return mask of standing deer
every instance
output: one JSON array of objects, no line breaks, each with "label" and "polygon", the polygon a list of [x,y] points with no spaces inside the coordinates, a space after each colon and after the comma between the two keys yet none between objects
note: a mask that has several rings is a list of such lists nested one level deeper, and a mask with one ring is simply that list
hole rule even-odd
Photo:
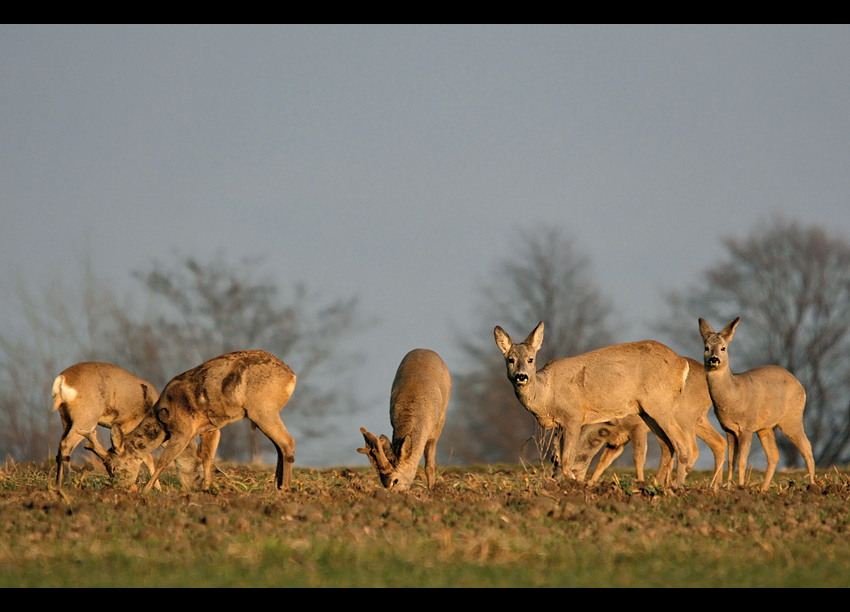
[{"label": "standing deer", "polygon": [[733,471],[737,464],[739,486],[743,486],[745,470],[753,434],[757,434],[766,453],[767,467],[761,492],[767,491],[779,460],[779,453],[775,440],[774,430],[777,426],[798,449],[806,462],[810,484],[815,482],[814,462],[811,445],[804,431],[803,416],[806,400],[805,388],[788,370],[776,365],[761,366],[739,374],[733,374],[730,369],[727,347],[740,320],[739,316],[716,334],[707,321],[699,318],[699,330],[704,343],[704,361],[707,382],[718,420],[727,433],[730,450],[730,464],[727,484],[731,484]]},{"label": "standing deer", "polygon": [[400,363],[393,381],[390,400],[390,419],[393,430],[392,443],[383,433],[379,438],[361,426],[360,430],[366,443],[366,448],[357,448],[358,452],[366,455],[378,473],[381,482],[385,488],[400,491],[407,490],[415,478],[418,466],[424,454],[427,486],[432,489],[436,479],[436,446],[445,422],[446,412],[451,390],[450,374],[445,364],[436,352],[425,349],[415,349],[408,353]]},{"label": "standing deer", "polygon": [[296,377],[288,365],[265,351],[252,350],[230,353],[214,358],[172,379],[165,387],[151,414],[126,439],[123,452],[110,450],[108,463],[113,473],[134,478],[138,472],[140,457],[164,444],[164,449],[144,490],[149,491],[165,468],[173,461],[191,461],[194,451],[194,438],[201,436],[201,447],[198,456],[203,466],[203,489],[209,489],[212,477],[212,463],[220,437],[220,428],[247,417],[272,441],[277,451],[276,485],[278,489],[290,488],[295,442],[280,418],[280,411],[289,399],[296,385]]},{"label": "standing deer", "polygon": [[[56,485],[60,486],[70,480],[70,458],[73,451],[84,438],[89,437],[87,447],[102,459],[107,453],[93,433],[90,437],[78,431],[93,432],[98,425],[109,428],[113,448],[123,449],[124,437],[135,428],[151,411],[159,396],[153,385],[115,365],[97,362],[82,362],[69,367],[56,377],[52,389],[53,409],[59,412],[64,428],[57,455],[57,472]],[[150,453],[141,457],[152,474],[154,469],[154,463]]]},{"label": "standing deer", "polygon": [[560,463],[558,468],[563,476],[574,477],[570,470],[575,456],[582,426],[617,419],[630,414],[638,414],[659,438],[671,446],[678,459],[676,485],[683,484],[690,465],[691,443],[674,417],[674,407],[684,388],[689,369],[688,361],[664,345],[654,341],[642,341],[605,347],[578,356],[552,360],[538,371],[536,367],[536,355],[542,344],[544,326],[542,320],[523,343],[516,345],[501,327],[497,326],[494,331],[496,344],[504,354],[508,377],[520,402],[537,420],[544,429],[560,429]]},{"label": "standing deer", "polygon": [[[589,425],[582,427],[578,450],[572,469],[577,478],[583,478],[593,457],[604,445],[604,449],[589,483],[597,482],[606,468],[622,453],[626,444],[631,440],[637,479],[643,481],[643,467],[646,455],[646,439],[650,429],[639,415],[630,415],[612,422]],[[709,447],[715,458],[715,469],[711,483],[716,490],[722,480],[722,473],[727,445],[725,439],[710,424],[706,414],[712,405],[703,365],[695,360],[686,357],[689,368],[684,390],[674,409],[674,417],[691,443],[690,448],[688,472],[698,458],[699,450],[695,437],[701,438]],[[656,479],[659,484],[669,484],[672,476],[672,459],[667,445],[660,440],[662,455]]]}]

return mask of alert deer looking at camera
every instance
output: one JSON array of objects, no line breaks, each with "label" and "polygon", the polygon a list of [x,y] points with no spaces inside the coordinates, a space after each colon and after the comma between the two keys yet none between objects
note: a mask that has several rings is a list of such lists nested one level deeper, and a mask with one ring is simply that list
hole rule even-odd
[{"label": "alert deer looking at camera", "polygon": [[170,463],[176,459],[180,470],[180,460],[191,461],[196,437],[201,436],[200,460],[203,465],[203,488],[208,489],[212,478],[212,463],[220,437],[220,428],[247,417],[272,441],[277,451],[276,485],[278,489],[290,488],[295,446],[295,442],[280,418],[280,411],[289,399],[296,385],[296,377],[288,365],[265,351],[254,350],[229,353],[212,359],[172,379],[165,387],[151,414],[126,438],[123,452],[110,451],[108,461],[112,473],[135,480],[141,457],[164,444],[164,449],[145,488],[149,490]]},{"label": "alert deer looking at camera", "polygon": [[608,421],[632,414],[639,414],[656,435],[670,445],[678,460],[675,485],[683,484],[690,465],[691,443],[674,417],[675,405],[684,388],[689,369],[687,360],[656,341],[642,341],[605,347],[578,356],[552,360],[538,371],[536,367],[536,355],[542,344],[544,326],[542,320],[522,344],[515,344],[504,330],[497,326],[494,331],[496,343],[504,355],[509,379],[519,400],[544,429],[558,428],[560,435],[560,472],[567,477],[574,477],[570,470],[576,453],[581,430],[584,425]]},{"label": "alert deer looking at camera", "polygon": [[392,386],[390,402],[390,419],[393,430],[392,442],[383,433],[380,438],[360,427],[367,447],[356,449],[360,453],[365,454],[377,471],[381,482],[385,488],[400,491],[408,490],[415,477],[420,460],[425,456],[425,472],[428,488],[432,489],[436,479],[436,446],[445,422],[446,412],[451,390],[451,381],[447,367],[436,352],[425,349],[415,349],[404,357],[397,370]]},{"label": "alert deer looking at camera", "polygon": [[779,427],[800,452],[806,462],[810,483],[815,483],[814,462],[811,445],[804,431],[803,422],[806,394],[802,384],[786,369],[773,365],[758,367],[739,374],[733,374],[730,369],[727,347],[740,320],[739,316],[716,334],[708,322],[699,318],[699,328],[704,344],[704,360],[707,382],[719,422],[727,433],[730,450],[730,466],[727,484],[731,484],[734,467],[738,467],[739,486],[743,486],[745,470],[753,434],[758,435],[766,454],[767,464],[762,491],[767,491],[779,459],[773,428]]},{"label": "alert deer looking at camera", "polygon": [[[60,486],[70,480],[70,454],[84,438],[90,439],[87,447],[102,459],[107,453],[93,433],[98,425],[110,429],[112,447],[122,451],[125,437],[150,413],[159,396],[153,385],[115,365],[98,362],[83,362],[70,366],[57,376],[52,387],[53,409],[59,412],[64,427],[57,456],[57,475],[56,484]],[[152,474],[154,469],[154,462],[150,454],[145,454],[142,459]],[[79,431],[92,432],[90,437]]]},{"label": "alert deer looking at camera", "polygon": [[[591,484],[597,482],[606,468],[622,453],[626,444],[631,440],[637,479],[642,480],[647,447],[646,440],[650,430],[639,415],[630,415],[612,422],[588,425],[582,428],[577,454],[571,469],[578,479],[583,479],[593,457],[604,446],[593,475],[589,480]],[[709,447],[715,458],[715,469],[711,483],[716,490],[721,483],[727,445],[724,437],[711,426],[707,414],[712,405],[703,365],[693,359],[687,358],[689,369],[683,393],[677,400],[674,410],[674,418],[690,441],[689,472],[698,458],[699,450],[695,437],[701,438]],[[662,455],[656,480],[659,484],[669,484],[672,476],[672,458],[667,445],[660,442]]]}]

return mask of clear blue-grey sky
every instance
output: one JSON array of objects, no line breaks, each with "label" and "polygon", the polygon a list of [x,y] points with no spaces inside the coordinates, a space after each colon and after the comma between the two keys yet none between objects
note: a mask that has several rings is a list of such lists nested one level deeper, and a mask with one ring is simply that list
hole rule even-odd
[{"label": "clear blue-grey sky", "polygon": [[[266,257],[262,273],[285,287],[302,280],[329,298],[359,294],[363,312],[379,321],[362,339],[368,360],[367,398],[376,408],[359,424],[388,433],[388,389],[399,358],[415,346],[437,349],[451,367],[460,359],[453,328],[475,320],[476,289],[515,248],[516,228],[540,224],[560,227],[592,261],[594,277],[623,320],[622,342],[649,336],[648,325],[663,307],[662,292],[688,283],[723,254],[722,238],[746,233],[776,213],[850,238],[850,27],[841,26],[1,26],[0,31],[0,287],[7,288],[19,274],[35,283],[54,275],[78,273],[81,255],[90,255],[98,272],[121,283],[156,260],[168,262],[174,250],[191,256]],[[353,449],[362,440],[354,426],[342,460],[363,463]],[[301,461],[321,463],[321,453]]]}]

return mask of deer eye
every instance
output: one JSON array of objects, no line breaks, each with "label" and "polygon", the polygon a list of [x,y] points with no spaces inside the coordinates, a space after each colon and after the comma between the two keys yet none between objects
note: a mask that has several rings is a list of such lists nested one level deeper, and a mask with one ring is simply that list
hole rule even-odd
[{"label": "deer eye", "polygon": [[512,364],[515,363],[515,359],[513,357],[509,357],[511,358],[508,358],[508,363]]},{"label": "deer eye", "polygon": [[533,358],[529,358],[528,361],[528,363],[533,363],[534,359]]}]

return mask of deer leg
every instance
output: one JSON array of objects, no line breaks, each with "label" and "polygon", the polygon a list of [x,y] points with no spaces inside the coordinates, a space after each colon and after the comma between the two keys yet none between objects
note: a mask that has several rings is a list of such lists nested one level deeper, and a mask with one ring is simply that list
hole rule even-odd
[{"label": "deer leg", "polygon": [[696,435],[708,445],[714,455],[715,461],[715,470],[711,482],[712,488],[716,491],[722,482],[722,476],[723,466],[727,445],[724,439],[710,424],[704,415],[696,422]]},{"label": "deer leg", "polygon": [[676,455],[677,465],[675,486],[679,486],[683,484],[688,472],[689,448],[685,434],[672,417],[672,410],[668,410],[666,414],[663,408],[653,415],[649,414],[642,409],[640,415],[660,440],[668,440],[672,451]]},{"label": "deer leg", "polygon": [[[65,427],[64,433],[59,445],[57,456],[57,486],[70,482],[70,461],[72,453],[82,440],[86,438],[80,431],[89,431],[93,432],[97,425],[97,421],[77,423],[72,423],[67,419],[63,415],[62,420]],[[96,437],[92,434],[93,443],[97,444],[97,449],[91,448],[97,455],[98,449],[104,454],[98,455],[102,460],[108,452],[97,442]]]},{"label": "deer leg", "polygon": [[780,421],[779,426],[783,432],[799,451],[803,457],[807,467],[810,484],[815,484],[815,464],[810,442],[805,434],[801,418],[789,422],[785,421]]},{"label": "deer leg", "polygon": [[292,468],[294,463],[295,441],[284,425],[278,414],[267,417],[263,416],[252,420],[258,427],[274,444],[278,455],[276,471],[276,485],[278,489],[289,489],[291,485]]},{"label": "deer leg", "polygon": [[427,484],[429,489],[432,489],[436,479],[436,449],[437,441],[434,439],[429,439],[426,443],[424,452],[425,464],[425,472]]},{"label": "deer leg", "polygon": [[88,439],[85,445],[86,449],[94,453],[102,462],[108,453],[106,449],[100,444],[96,436],[97,435],[91,435]]},{"label": "deer leg", "polygon": [[[592,459],[602,447],[607,445],[606,437],[601,435],[588,435],[594,425],[582,426],[579,445],[573,464],[570,468],[575,478],[579,481],[584,481]],[[556,459],[553,466],[553,473],[557,473],[558,466],[560,465],[560,438],[562,435],[561,428],[557,429],[553,455]]]},{"label": "deer leg", "polygon": [[66,484],[70,482],[70,464],[71,454],[76,447],[84,438],[75,431],[70,431],[65,434],[60,442],[57,457],[57,485]]},{"label": "deer leg", "polygon": [[637,481],[644,481],[644,467],[646,459],[647,449],[647,436],[648,432],[636,432],[630,439],[632,446],[633,459],[635,466]]},{"label": "deer leg", "polygon": [[768,491],[770,483],[774,474],[779,458],[779,452],[776,443],[773,428],[762,430],[757,432],[759,438],[764,449],[767,460],[767,466],[763,485],[761,491],[764,492]]},{"label": "deer leg", "polygon": [[169,466],[184,450],[194,437],[191,433],[171,432],[165,447],[156,464],[154,471],[144,489],[144,491],[150,491],[158,480],[165,468]]},{"label": "deer leg", "polygon": [[[143,457],[143,461],[150,475],[152,476],[155,470],[155,462],[153,457],[151,454],[147,454]],[[157,489],[157,490],[161,490],[161,485],[158,480],[154,483],[153,487]]]},{"label": "deer leg", "polygon": [[199,453],[203,469],[203,481],[202,490],[207,491],[211,485],[212,479],[213,460],[218,447],[222,431],[218,429],[201,435],[201,447]]},{"label": "deer leg", "polygon": [[601,455],[600,456],[593,474],[587,483],[592,484],[597,483],[601,477],[603,473],[623,451],[626,445],[622,444],[623,445],[606,445]]},{"label": "deer leg", "polygon": [[572,469],[571,470],[580,438],[581,428],[581,422],[569,422],[561,426],[560,445],[560,463],[558,467],[558,477],[565,478],[575,479]]},{"label": "deer leg", "polygon": [[753,433],[751,432],[741,432],[737,437],[738,449],[737,456],[738,479],[740,488],[744,486],[745,478],[745,474]]},{"label": "deer leg", "polygon": [[737,435],[731,432],[727,432],[728,450],[728,465],[727,488],[731,488],[733,481],[733,475],[736,470],[739,459],[739,448]]},{"label": "deer leg", "polygon": [[671,482],[672,478],[673,462],[672,446],[666,438],[666,439],[658,438],[659,444],[661,451],[661,458],[656,476],[656,483],[667,487]]},{"label": "deer leg", "polygon": [[689,449],[687,470],[688,474],[693,468],[699,456],[699,447],[697,443],[696,435],[694,426],[688,426],[682,429],[686,437]]}]

